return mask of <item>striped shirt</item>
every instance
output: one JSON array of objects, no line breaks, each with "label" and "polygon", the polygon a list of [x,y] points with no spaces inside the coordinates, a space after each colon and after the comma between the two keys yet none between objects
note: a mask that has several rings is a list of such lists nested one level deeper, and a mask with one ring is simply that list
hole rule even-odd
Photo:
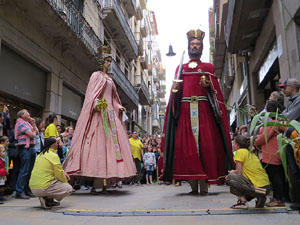
[{"label": "striped shirt", "polygon": [[18,143],[18,145],[25,145],[25,148],[29,148],[29,144],[34,146],[35,142],[34,138],[30,138],[26,133],[28,131],[32,131],[32,125],[27,122],[20,118],[19,118],[15,126],[15,131],[17,131],[17,133],[15,135],[16,139]]}]

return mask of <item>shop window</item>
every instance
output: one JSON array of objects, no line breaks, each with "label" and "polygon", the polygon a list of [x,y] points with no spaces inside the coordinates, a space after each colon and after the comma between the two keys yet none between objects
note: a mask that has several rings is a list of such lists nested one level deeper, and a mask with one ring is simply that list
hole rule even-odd
[{"label": "shop window", "polygon": [[17,114],[20,110],[25,109],[27,109],[31,116],[32,117],[34,118],[39,117],[41,118],[42,116],[42,108],[38,107],[26,102],[26,101],[13,97],[6,95],[2,95],[0,92],[0,110],[2,113],[4,105],[5,105],[8,107],[10,115],[11,123],[12,128],[17,118]]}]

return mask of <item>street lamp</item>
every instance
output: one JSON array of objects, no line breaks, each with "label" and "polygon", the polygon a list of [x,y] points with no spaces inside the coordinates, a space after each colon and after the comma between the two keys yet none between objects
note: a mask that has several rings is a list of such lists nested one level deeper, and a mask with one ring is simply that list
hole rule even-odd
[{"label": "street lamp", "polygon": [[169,46],[169,52],[165,55],[170,56],[174,56],[177,54],[173,52],[173,49],[171,43]]}]

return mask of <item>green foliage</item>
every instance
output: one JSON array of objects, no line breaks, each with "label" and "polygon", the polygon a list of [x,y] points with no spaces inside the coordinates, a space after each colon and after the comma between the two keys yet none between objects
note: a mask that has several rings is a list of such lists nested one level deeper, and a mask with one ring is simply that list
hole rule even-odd
[{"label": "green foliage", "polygon": [[[288,179],[287,169],[286,148],[289,143],[294,148],[295,144],[294,140],[292,140],[283,135],[283,132],[289,128],[295,129],[300,134],[300,123],[294,120],[290,121],[286,116],[280,115],[277,110],[276,114],[275,112],[263,112],[256,115],[254,117],[251,123],[250,129],[250,133],[255,138],[252,138],[251,143],[250,152],[253,148],[252,147],[254,144],[255,139],[258,132],[257,132],[259,128],[263,127],[264,129],[265,141],[267,145],[268,141],[267,132],[267,127],[271,127],[278,133],[277,137],[278,145],[278,151],[274,154],[279,153],[280,155],[286,178]],[[269,121],[273,118],[278,121]],[[275,127],[279,127],[279,130],[275,130]]]},{"label": "green foliage", "polygon": [[[267,127],[273,127],[274,130],[276,126],[280,129],[274,131],[278,133],[277,137],[278,145],[278,151],[274,155],[279,152],[286,178],[289,182],[289,178],[287,172],[287,166],[286,149],[287,145],[291,145],[294,149],[295,144],[295,140],[300,139],[300,136],[296,139],[292,140],[288,138],[283,134],[286,129],[290,128],[294,129],[300,134],[300,123],[294,120],[289,120],[286,116],[282,115],[278,112],[263,112],[259,113],[255,112],[256,115],[253,117],[250,126],[250,135],[252,135],[251,141],[249,149],[249,152],[253,152],[254,148],[254,142],[260,128],[264,127],[265,142],[268,143],[267,136]],[[240,118],[241,118],[240,122],[251,115],[248,110],[251,106],[248,104],[241,108],[236,108],[236,111],[240,113]],[[222,103],[229,109],[233,109],[235,107]],[[273,117],[276,121],[271,121]],[[271,158],[270,162],[273,159]]]}]

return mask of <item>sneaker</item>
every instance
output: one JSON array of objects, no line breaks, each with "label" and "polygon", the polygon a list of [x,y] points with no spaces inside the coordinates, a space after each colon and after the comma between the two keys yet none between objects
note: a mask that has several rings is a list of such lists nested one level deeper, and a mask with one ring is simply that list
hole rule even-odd
[{"label": "sneaker", "polygon": [[293,210],[300,210],[300,203],[297,203],[292,205],[289,207]]},{"label": "sneaker", "polygon": [[265,196],[263,197],[258,197],[256,201],[256,205],[255,208],[264,208],[264,206],[266,201],[266,197]]},{"label": "sneaker", "polygon": [[23,199],[27,200],[31,198],[30,197],[22,193],[23,194],[16,194],[16,199]]},{"label": "sneaker", "polygon": [[16,197],[16,193],[17,195],[16,191],[12,191],[14,192],[11,194],[11,197]]},{"label": "sneaker", "polygon": [[231,206],[232,209],[248,209],[249,207],[248,203],[246,202],[248,201],[244,201],[238,200],[237,203]]},{"label": "sneaker", "polygon": [[273,199],[273,201],[266,203],[265,206],[270,207],[285,207],[285,203],[281,200]]},{"label": "sneaker", "polygon": [[32,192],[27,192],[29,193],[25,193],[25,195],[31,197],[35,197]]},{"label": "sneaker", "polygon": [[89,188],[83,185],[81,185],[80,190],[89,190]]},{"label": "sneaker", "polygon": [[291,201],[289,197],[283,197],[282,200],[283,201],[286,203],[291,203]]}]

